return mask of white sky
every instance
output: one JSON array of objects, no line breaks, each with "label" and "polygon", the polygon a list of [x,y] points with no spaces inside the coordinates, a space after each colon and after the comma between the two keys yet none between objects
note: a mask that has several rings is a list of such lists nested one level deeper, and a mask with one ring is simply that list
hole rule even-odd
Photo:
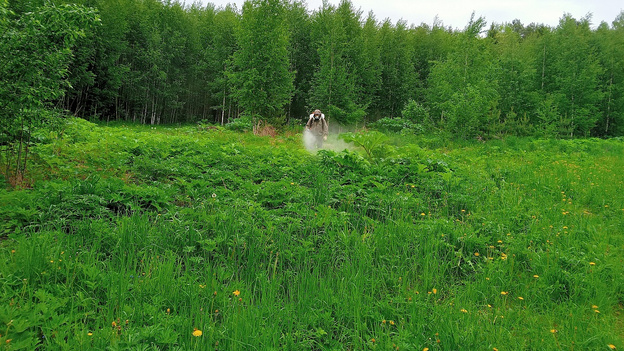
[{"label": "white sky", "polygon": [[[369,11],[373,11],[378,21],[388,18],[394,23],[400,19],[406,20],[408,25],[413,24],[418,25],[422,23],[432,24],[436,16],[447,27],[463,29],[469,21],[471,13],[475,11],[476,17],[483,16],[489,25],[493,22],[499,23],[510,22],[517,18],[525,25],[535,22],[555,27],[564,13],[570,13],[574,18],[579,19],[592,12],[592,28],[604,21],[610,25],[615,18],[624,8],[624,2],[615,0],[382,0],[352,0],[354,7],[361,9],[365,18]],[[218,7],[230,3],[235,4],[240,9],[245,0],[196,0],[204,4],[209,2],[214,4]],[[321,7],[323,0],[306,0],[308,10],[315,10]],[[340,0],[328,0],[332,5],[337,5]],[[194,0],[182,0],[189,4]]]}]

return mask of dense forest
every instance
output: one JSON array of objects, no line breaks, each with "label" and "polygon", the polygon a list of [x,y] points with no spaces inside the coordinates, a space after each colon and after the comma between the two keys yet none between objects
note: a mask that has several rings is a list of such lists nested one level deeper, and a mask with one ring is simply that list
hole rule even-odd
[{"label": "dense forest", "polygon": [[269,0],[247,1],[240,10],[236,6],[184,5],[176,1],[140,0],[114,0],[42,1],[0,0],[0,111],[3,139],[62,111],[91,120],[119,120],[153,124],[199,122],[226,123],[240,117],[250,120],[264,119],[275,125],[302,120],[313,108],[321,108],[332,121],[347,124],[376,121],[381,118],[404,117],[427,128],[443,129],[464,138],[504,135],[533,135],[549,137],[616,136],[624,134],[624,27],[624,13],[620,13],[611,24],[602,22],[594,28],[590,16],[578,19],[564,13],[555,28],[533,23],[491,23],[473,15],[462,30],[445,27],[442,22],[414,25],[404,21],[394,22],[363,13],[354,2],[343,0],[337,7],[325,2],[322,8],[310,9],[301,1]]}]

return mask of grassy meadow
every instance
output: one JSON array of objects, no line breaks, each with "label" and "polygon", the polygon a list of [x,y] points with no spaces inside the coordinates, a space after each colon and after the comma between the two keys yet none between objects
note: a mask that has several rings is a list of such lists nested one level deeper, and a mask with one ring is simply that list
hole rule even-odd
[{"label": "grassy meadow", "polygon": [[[570,350],[624,349],[624,139],[546,140],[514,138],[486,141],[452,141],[440,136],[362,135],[364,148],[322,150],[312,154],[303,149],[301,134],[261,137],[214,128],[95,125],[82,120],[71,120],[65,130],[40,133],[30,166],[29,190],[0,190],[0,350]],[[327,147],[340,145],[334,135]]]}]

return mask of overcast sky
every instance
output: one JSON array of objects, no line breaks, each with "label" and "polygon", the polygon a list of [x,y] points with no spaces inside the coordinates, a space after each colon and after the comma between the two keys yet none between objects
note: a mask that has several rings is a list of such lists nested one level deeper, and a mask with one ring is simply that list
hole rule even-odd
[{"label": "overcast sky", "polygon": [[[489,25],[493,22],[499,23],[510,22],[517,17],[525,26],[533,22],[546,24],[553,27],[557,25],[564,13],[569,13],[575,18],[579,19],[589,13],[593,13],[592,20],[593,28],[605,20],[609,25],[624,8],[624,1],[618,0],[457,0],[352,0],[353,5],[361,10],[366,16],[371,10],[379,21],[389,18],[394,23],[400,19],[416,25],[423,23],[432,24],[436,16],[447,27],[463,29],[469,21],[471,13],[475,11],[476,17],[484,16]],[[243,0],[197,0],[204,4],[209,2],[214,4],[218,7],[229,3],[236,4],[238,8],[242,8]],[[315,10],[321,7],[322,0],[306,0],[308,10]],[[332,4],[337,5],[340,0],[328,0]],[[188,5],[193,0],[185,0]]]}]

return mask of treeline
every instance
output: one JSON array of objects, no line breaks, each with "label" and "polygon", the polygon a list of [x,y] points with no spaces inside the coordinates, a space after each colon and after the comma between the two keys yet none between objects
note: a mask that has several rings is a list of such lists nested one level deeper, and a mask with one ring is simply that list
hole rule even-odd
[{"label": "treeline", "polygon": [[[439,23],[414,26],[402,21],[379,20],[372,13],[364,15],[350,0],[344,0],[337,6],[326,4],[320,9],[309,9],[300,1],[270,0],[249,0],[241,8],[194,5],[186,6],[174,1],[142,0],[82,0],[71,3],[98,10],[99,24],[85,29],[83,35],[77,36],[67,68],[65,92],[61,97],[51,96],[57,106],[83,117],[157,124],[201,121],[224,123],[244,115],[253,119],[261,118],[279,124],[306,116],[311,109],[321,108],[332,120],[347,124],[403,115],[428,128],[441,128],[462,137],[509,134],[565,137],[624,135],[624,12],[610,24],[602,23],[593,30],[590,17],[577,19],[565,14],[555,28],[537,24],[524,25],[518,21],[488,26],[483,18],[471,18],[463,30],[454,30]],[[64,1],[10,1],[6,18],[17,21],[28,14]]]}]

